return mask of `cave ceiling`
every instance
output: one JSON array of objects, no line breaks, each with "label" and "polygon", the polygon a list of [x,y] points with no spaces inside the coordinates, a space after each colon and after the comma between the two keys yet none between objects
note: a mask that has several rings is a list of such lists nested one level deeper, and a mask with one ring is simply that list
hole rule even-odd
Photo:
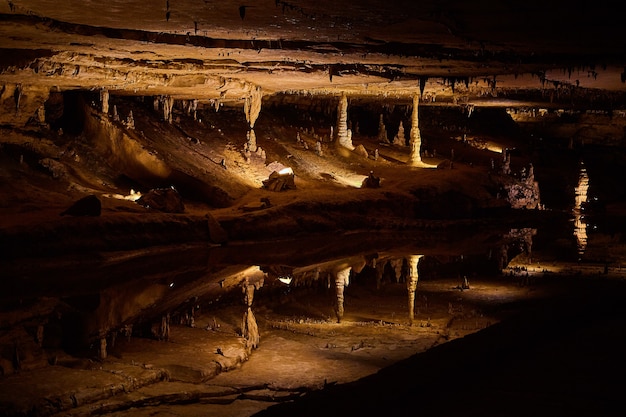
[{"label": "cave ceiling", "polygon": [[337,0],[236,0],[87,1],[83,0],[3,0],[0,6],[0,85],[22,85],[47,91],[108,90],[111,95],[146,96],[170,96],[178,100],[198,100],[199,105],[239,105],[255,91],[261,91],[265,100],[289,97],[336,97],[345,92],[355,101],[407,100],[420,91],[431,103],[512,106],[604,106],[623,109],[626,92],[626,51],[620,14],[606,2],[527,1],[519,2],[500,1],[374,0],[349,1]]}]

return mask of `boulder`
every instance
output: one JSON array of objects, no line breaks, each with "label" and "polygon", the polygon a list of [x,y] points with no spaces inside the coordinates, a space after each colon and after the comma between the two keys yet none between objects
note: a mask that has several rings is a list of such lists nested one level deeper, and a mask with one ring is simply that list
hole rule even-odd
[{"label": "boulder", "polygon": [[78,200],[71,206],[60,214],[62,216],[66,215],[77,216],[100,216],[101,212],[101,203],[97,196],[93,195],[89,195]]},{"label": "boulder", "polygon": [[174,188],[170,187],[166,188],[153,189],[135,201],[145,207],[168,213],[183,213],[185,209],[182,197]]}]

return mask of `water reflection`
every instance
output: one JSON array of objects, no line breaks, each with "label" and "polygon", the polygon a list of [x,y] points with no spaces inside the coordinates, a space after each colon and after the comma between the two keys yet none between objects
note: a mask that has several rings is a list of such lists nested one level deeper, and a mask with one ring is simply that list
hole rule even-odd
[{"label": "water reflection", "polygon": [[260,336],[254,312],[257,299],[300,289],[312,288],[330,295],[329,306],[336,322],[342,322],[350,308],[347,289],[356,282],[367,282],[373,291],[383,292],[386,286],[404,287],[405,301],[396,320],[410,324],[414,323],[420,282],[424,276],[427,280],[452,279],[455,289],[466,291],[477,277],[498,276],[513,258],[523,255],[530,264],[535,228],[473,230],[465,235],[450,226],[442,230],[380,235],[347,235],[342,239],[322,237],[300,242],[271,242],[254,245],[211,247],[201,245],[172,248],[156,252],[148,251],[112,255],[72,261],[60,259],[28,264],[12,263],[4,265],[12,278],[1,283],[4,310],[0,317],[6,328],[27,322],[48,340],[56,340],[55,346],[73,351],[94,345],[101,359],[107,358],[107,348],[114,345],[117,335],[147,337],[159,340],[168,340],[170,324],[196,327],[196,316],[200,311],[222,305],[241,305],[241,334],[249,348],[258,347]]},{"label": "water reflection", "polygon": [[575,199],[573,212],[574,216],[574,233],[577,243],[579,259],[583,257],[587,244],[587,224],[585,221],[583,210],[583,205],[588,201],[588,194],[589,180],[586,169],[582,161],[580,165],[578,185],[575,188]]}]

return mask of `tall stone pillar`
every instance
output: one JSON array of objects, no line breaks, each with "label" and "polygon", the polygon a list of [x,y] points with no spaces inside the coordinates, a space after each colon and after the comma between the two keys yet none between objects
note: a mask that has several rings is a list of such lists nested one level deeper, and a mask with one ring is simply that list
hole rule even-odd
[{"label": "tall stone pillar", "polygon": [[409,275],[407,279],[408,302],[409,312],[409,319],[411,324],[413,324],[414,318],[414,306],[416,289],[418,282],[419,275],[418,272],[418,264],[423,255],[411,255],[409,258]]},{"label": "tall stone pillar", "polygon": [[335,278],[336,294],[337,302],[335,312],[336,312],[337,322],[340,323],[344,315],[344,289],[348,286],[351,267],[348,267],[335,272]]},{"label": "tall stone pillar", "polygon": [[411,123],[412,121],[412,126],[410,132],[410,137],[409,142],[410,150],[409,159],[408,161],[409,165],[417,165],[422,162],[421,157],[421,134],[419,128],[418,112],[419,104],[419,95],[416,93],[413,97],[413,105]]},{"label": "tall stone pillar", "polygon": [[103,88],[100,92],[101,107],[102,113],[107,114],[108,114],[109,108],[109,94],[108,90],[104,89]]},{"label": "tall stone pillar", "polygon": [[348,131],[347,124],[347,117],[348,102],[346,94],[343,92],[339,102],[338,109],[337,134],[337,145],[353,150],[355,149],[352,143],[351,136]]}]

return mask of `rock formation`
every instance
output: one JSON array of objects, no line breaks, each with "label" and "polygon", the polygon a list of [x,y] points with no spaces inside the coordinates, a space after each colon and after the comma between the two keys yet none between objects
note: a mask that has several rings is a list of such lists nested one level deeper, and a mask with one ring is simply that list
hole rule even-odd
[{"label": "rock formation", "polygon": [[352,143],[351,136],[347,126],[347,116],[348,102],[346,94],[342,93],[338,106],[338,110],[337,111],[338,115],[337,130],[337,143],[338,145],[348,149],[353,150],[354,146]]},{"label": "rock formation", "polygon": [[413,105],[411,122],[412,124],[410,132],[410,141],[409,139],[410,152],[408,162],[409,165],[419,165],[421,162],[421,135],[419,127],[419,120],[418,116],[419,106],[419,95],[415,94],[413,97]]},{"label": "rock formation", "polygon": [[398,131],[395,137],[394,136],[393,144],[395,145],[402,146],[402,147],[406,146],[406,141],[404,128],[403,123],[404,122],[400,121]]},{"label": "rock formation", "polygon": [[410,323],[412,324],[414,319],[415,295],[418,282],[419,278],[418,266],[419,262],[423,255],[412,255],[408,258],[408,262],[409,270],[408,268],[407,286],[408,296],[409,318]]}]

